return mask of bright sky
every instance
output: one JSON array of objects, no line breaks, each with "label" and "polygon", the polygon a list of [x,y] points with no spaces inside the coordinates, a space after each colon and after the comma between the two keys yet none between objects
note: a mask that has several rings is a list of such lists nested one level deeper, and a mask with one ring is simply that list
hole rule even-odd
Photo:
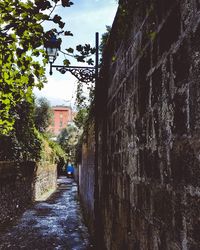
[{"label": "bright sky", "polygon": [[[75,48],[76,45],[81,44],[89,43],[93,46],[95,46],[95,32],[99,32],[99,38],[106,30],[106,25],[112,25],[117,8],[117,0],[73,0],[74,4],[71,8],[67,8],[57,7],[57,13],[63,17],[63,21],[66,23],[64,29],[72,32],[74,36],[72,37],[70,36],[64,37],[62,45],[63,50],[67,47],[71,47]],[[37,97],[46,97],[50,101],[52,105],[72,105],[73,107],[75,97],[76,85],[77,80],[69,73],[62,74],[53,69],[53,74],[51,77],[49,74],[49,64],[46,71],[48,82],[42,90],[35,89],[34,92]],[[61,65],[64,58],[60,52],[59,58],[54,62]],[[77,63],[73,61],[73,66]]]}]

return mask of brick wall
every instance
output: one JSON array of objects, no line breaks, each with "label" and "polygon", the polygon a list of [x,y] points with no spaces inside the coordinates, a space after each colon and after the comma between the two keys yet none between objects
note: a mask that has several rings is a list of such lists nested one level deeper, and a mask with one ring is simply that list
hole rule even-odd
[{"label": "brick wall", "polygon": [[99,129],[98,138],[98,164],[96,168],[98,179],[96,190],[97,206],[95,212],[98,224],[97,237],[99,249],[145,249],[199,249],[200,242],[200,114],[200,3],[196,0],[160,0],[136,1],[122,1],[112,29],[111,36],[104,54],[103,66],[97,88],[97,115]]}]

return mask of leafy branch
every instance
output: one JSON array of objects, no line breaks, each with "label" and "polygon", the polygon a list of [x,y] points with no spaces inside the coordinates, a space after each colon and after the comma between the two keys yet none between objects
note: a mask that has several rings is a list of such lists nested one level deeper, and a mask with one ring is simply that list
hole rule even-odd
[{"label": "leafy branch", "polygon": [[[41,89],[46,81],[45,72],[45,66],[47,62],[47,56],[43,46],[53,35],[62,36],[73,36],[72,32],[64,29],[65,23],[63,22],[62,17],[57,14],[53,15],[55,8],[61,5],[64,7],[71,7],[74,3],[69,0],[25,0],[5,0],[0,2],[0,82],[1,86],[0,93],[0,134],[7,134],[12,131],[17,116],[15,111],[17,106],[24,101],[32,103],[32,97],[33,88],[37,87]],[[95,49],[88,44],[83,45],[77,45],[75,49],[67,48],[63,54],[74,58],[79,62],[84,62],[90,65],[94,63],[91,57],[95,52]],[[42,25],[44,21],[51,21],[57,28],[53,28],[45,32]],[[66,58],[63,63],[66,65],[70,65],[70,61]],[[40,64],[37,60],[38,56],[42,56],[42,61]],[[60,43],[63,41],[59,38]]]},{"label": "leafy branch", "polygon": [[[66,25],[58,15],[51,17],[56,7],[60,2],[63,7],[70,7],[73,3],[68,0],[62,0],[42,1],[38,0],[30,1],[5,0],[0,2],[0,82],[1,86],[0,93],[0,134],[8,134],[12,129],[16,118],[16,114],[15,110],[18,104],[22,103],[25,100],[29,102],[33,102],[31,97],[34,86],[41,88],[46,80],[45,73],[45,66],[47,62],[46,54],[42,47],[44,43],[52,32],[61,32],[54,29],[45,33],[41,24],[45,21],[51,21],[61,29]],[[44,56],[41,64],[34,58],[40,55]],[[44,13],[48,10],[50,10],[50,14],[48,15]],[[66,31],[65,35],[69,35],[69,31]]]}]

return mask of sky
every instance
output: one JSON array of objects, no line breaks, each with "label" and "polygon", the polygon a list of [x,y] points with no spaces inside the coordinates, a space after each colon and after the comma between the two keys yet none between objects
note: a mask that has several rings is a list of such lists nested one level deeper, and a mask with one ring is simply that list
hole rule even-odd
[{"label": "sky", "polygon": [[[74,4],[69,8],[57,7],[55,14],[62,16],[63,20],[66,24],[65,25],[64,30],[68,30],[73,33],[73,37],[69,36],[63,38],[62,46],[62,50],[67,47],[71,47],[75,48],[79,44],[90,44],[95,47],[95,32],[99,32],[99,36],[101,39],[101,35],[106,32],[106,25],[112,25],[117,9],[117,0],[71,0]],[[53,69],[53,74],[51,77],[49,74],[49,65],[47,65],[46,74],[48,82],[41,91],[34,89],[35,97],[46,97],[50,102],[52,106],[57,105],[63,105],[74,106],[76,87],[77,82],[76,78],[69,73],[62,74]],[[56,65],[61,65],[64,58],[61,52],[55,62]],[[49,29],[51,28],[47,23],[45,28]],[[78,64],[73,60],[73,66]]]}]

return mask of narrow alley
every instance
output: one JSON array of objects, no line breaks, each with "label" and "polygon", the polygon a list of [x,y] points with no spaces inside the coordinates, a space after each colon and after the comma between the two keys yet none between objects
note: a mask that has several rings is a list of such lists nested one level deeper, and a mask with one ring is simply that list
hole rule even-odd
[{"label": "narrow alley", "polygon": [[0,249],[10,249],[14,250],[21,249],[25,249],[29,250],[40,249],[50,250],[57,249],[81,250],[92,249],[92,245],[90,243],[89,235],[86,227],[83,222],[80,204],[78,200],[77,186],[73,179],[68,179],[63,176],[58,179],[58,188],[48,200],[42,202],[38,202],[31,208],[24,213],[14,225],[3,233],[0,234]]}]

